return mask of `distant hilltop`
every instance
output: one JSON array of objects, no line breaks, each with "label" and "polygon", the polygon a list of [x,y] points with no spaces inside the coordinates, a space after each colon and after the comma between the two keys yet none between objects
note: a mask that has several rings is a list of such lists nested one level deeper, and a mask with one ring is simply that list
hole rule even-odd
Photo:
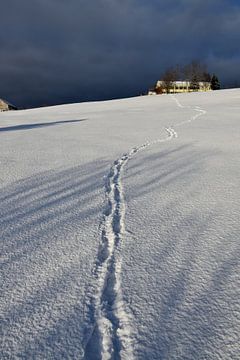
[{"label": "distant hilltop", "polygon": [[6,111],[13,110],[17,110],[17,107],[7,101],[0,98],[0,111]]}]

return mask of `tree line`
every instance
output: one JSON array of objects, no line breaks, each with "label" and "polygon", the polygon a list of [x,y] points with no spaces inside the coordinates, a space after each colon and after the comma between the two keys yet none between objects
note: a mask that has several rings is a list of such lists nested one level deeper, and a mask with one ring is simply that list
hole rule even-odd
[{"label": "tree line", "polygon": [[[197,91],[199,88],[199,82],[210,82],[212,90],[216,90],[220,89],[220,83],[218,77],[214,74],[209,73],[206,65],[198,61],[195,60],[184,66],[176,65],[177,66],[167,68],[163,74],[162,79],[162,86],[168,94],[172,87],[174,82],[179,80],[186,81],[190,82],[190,89]],[[156,87],[155,88],[156,93],[162,90]]]}]

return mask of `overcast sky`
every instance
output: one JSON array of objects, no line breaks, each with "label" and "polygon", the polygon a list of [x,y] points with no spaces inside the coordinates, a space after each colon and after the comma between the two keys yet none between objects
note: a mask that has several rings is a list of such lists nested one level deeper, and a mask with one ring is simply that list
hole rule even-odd
[{"label": "overcast sky", "polygon": [[137,95],[145,91],[156,82],[168,65],[182,64],[197,59],[206,62],[211,72],[216,72],[223,84],[240,83],[240,0],[64,0],[8,0],[1,3],[0,38],[0,96],[21,107],[105,99]]}]

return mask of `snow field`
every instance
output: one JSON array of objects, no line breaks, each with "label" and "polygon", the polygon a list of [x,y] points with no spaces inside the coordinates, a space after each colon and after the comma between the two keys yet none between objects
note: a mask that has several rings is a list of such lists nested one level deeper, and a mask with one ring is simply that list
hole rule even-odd
[{"label": "snow field", "polygon": [[4,359],[12,358],[159,359],[238,359],[239,349],[239,221],[239,90],[187,95],[144,97],[108,102],[77,104],[0,114],[0,184],[0,228],[2,252],[2,269],[3,291],[1,311],[2,317],[2,354]]}]

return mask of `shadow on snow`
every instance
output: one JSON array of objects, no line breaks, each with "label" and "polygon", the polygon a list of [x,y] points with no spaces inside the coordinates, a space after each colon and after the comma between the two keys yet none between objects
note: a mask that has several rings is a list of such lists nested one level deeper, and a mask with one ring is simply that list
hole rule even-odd
[{"label": "shadow on snow", "polygon": [[35,129],[43,127],[47,127],[64,124],[75,123],[76,123],[88,120],[86,119],[81,119],[77,120],[66,120],[51,122],[39,123],[27,124],[23,124],[5,127],[1,127],[0,130],[0,132],[5,132],[23,130],[28,130]]},{"label": "shadow on snow", "polygon": [[93,282],[91,274],[99,241],[98,226],[102,216],[102,209],[104,198],[104,186],[103,177],[106,172],[106,161],[98,161],[60,171],[52,171],[44,172],[17,182],[0,190],[0,219],[1,271],[3,283],[2,289],[3,319],[2,324],[3,334],[2,357],[6,358],[21,354],[21,358],[38,357],[55,359],[80,358],[82,352],[81,343],[83,336],[83,326],[85,314],[84,292]]}]

